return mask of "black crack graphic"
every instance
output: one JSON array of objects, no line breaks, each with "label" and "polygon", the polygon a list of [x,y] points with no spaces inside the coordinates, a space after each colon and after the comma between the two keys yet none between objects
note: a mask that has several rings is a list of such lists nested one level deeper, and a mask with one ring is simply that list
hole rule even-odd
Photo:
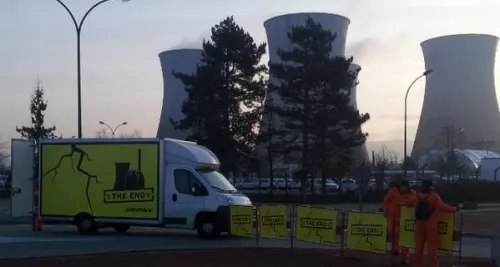
[{"label": "black crack graphic", "polygon": [[[236,225],[236,229],[235,230],[240,233],[242,232],[245,234],[243,235],[252,236],[255,234],[253,233],[248,231],[244,226],[250,223],[252,224],[252,227],[251,227],[253,230],[253,209],[252,211],[252,215],[242,214],[237,213],[235,214],[231,214],[232,219],[234,224]],[[237,218],[239,217],[244,219],[240,222],[239,219],[236,223],[233,219]]]},{"label": "black crack graphic", "polygon": [[47,171],[43,176],[44,177],[53,172],[52,179],[52,183],[55,184],[55,179],[58,174],[58,170],[62,163],[65,158],[70,158],[72,166],[74,169],[73,161],[73,157],[76,153],[78,157],[78,162],[76,168],[77,171],[87,176],[86,190],[85,191],[87,202],[89,206],[91,213],[93,214],[92,206],[90,201],[89,190],[91,180],[94,179],[98,185],[101,182],[97,178],[97,176],[88,172],[81,167],[84,159],[87,159],[90,163],[92,160],[87,153],[82,149],[76,146],[76,144],[71,144],[70,146],[71,150],[69,154],[65,154],[60,157],[57,165]]},{"label": "black crack graphic", "polygon": [[[377,225],[372,225],[374,224],[369,225],[365,225],[363,217],[358,213],[357,221],[356,222],[351,224],[351,236],[357,236],[359,237],[356,243],[357,244],[364,243],[368,245],[370,253],[375,251],[374,245],[372,241],[375,238],[379,236],[379,235],[356,234],[353,234],[353,227],[358,225],[369,226],[379,226]],[[381,232],[383,237],[383,227],[381,227],[382,231]]]},{"label": "black crack graphic", "polygon": [[[273,214],[275,215],[269,215],[270,211],[268,210],[267,214],[262,214],[261,219],[263,227],[264,226],[270,226],[270,228],[276,239],[283,237],[287,238],[287,235],[282,235],[277,228],[281,225],[281,227],[284,223],[286,228],[286,216],[282,214],[282,212],[279,213],[279,215]],[[268,224],[264,222],[266,222],[266,218],[270,219],[270,223]],[[278,222],[275,221],[276,218],[279,218]]]},{"label": "black crack graphic", "polygon": [[[331,242],[325,240],[325,236],[323,235],[326,233],[321,233],[322,230],[329,230],[330,228],[319,227],[315,226],[307,226],[305,227],[301,225],[301,227],[308,228],[309,228],[309,230],[307,234],[308,237],[315,236],[319,239],[318,243],[323,244],[330,244]],[[310,220],[314,221],[315,220],[328,221],[328,222],[332,227],[334,225],[332,220],[328,220],[316,218],[319,216],[314,216],[314,209],[310,208],[308,212],[307,212],[305,216],[301,216],[301,221],[296,223],[301,223],[302,225],[302,221],[306,220]]]}]

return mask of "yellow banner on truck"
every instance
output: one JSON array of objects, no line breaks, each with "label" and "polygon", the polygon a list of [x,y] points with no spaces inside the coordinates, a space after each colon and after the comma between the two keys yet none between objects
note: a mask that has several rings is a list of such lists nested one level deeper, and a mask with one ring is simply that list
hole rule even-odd
[{"label": "yellow banner on truck", "polygon": [[[402,207],[401,212],[399,230],[399,245],[404,247],[415,248],[416,244],[415,235],[416,222],[415,217],[415,208],[406,207]],[[455,214],[447,212],[439,212],[438,226],[439,228],[439,244],[438,251],[443,254],[451,255],[453,247],[453,238],[455,222]]]},{"label": "yellow banner on truck", "polygon": [[81,213],[88,213],[95,217],[140,220],[159,220],[159,206],[160,200],[158,194],[160,180],[160,145],[159,141],[104,142],[100,141],[92,142],[75,140],[64,142],[42,142],[40,146],[40,171],[41,175],[40,192],[40,215],[48,217],[71,217]]},{"label": "yellow banner on truck", "polygon": [[347,231],[346,246],[348,249],[360,251],[384,254],[386,253],[387,231],[387,218],[381,214],[375,213],[370,213],[354,212],[348,212],[347,221]]},{"label": "yellow banner on truck", "polygon": [[296,239],[302,241],[313,243],[328,245],[335,245],[336,241],[337,215],[337,210],[334,210],[322,208],[316,208],[305,206],[298,206],[296,209]]},{"label": "yellow banner on truck", "polygon": [[259,207],[259,230],[260,237],[264,238],[279,239],[285,239],[288,237],[287,218],[287,207],[285,206],[263,205]]}]

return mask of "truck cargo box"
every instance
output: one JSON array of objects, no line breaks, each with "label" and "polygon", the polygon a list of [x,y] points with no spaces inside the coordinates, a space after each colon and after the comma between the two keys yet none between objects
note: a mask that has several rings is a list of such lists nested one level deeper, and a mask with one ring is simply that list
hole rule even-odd
[{"label": "truck cargo box", "polygon": [[42,140],[40,144],[40,216],[45,220],[66,218],[71,219],[80,214],[90,214],[98,221],[103,222],[113,222],[127,220],[132,222],[151,223],[161,223],[163,218],[162,189],[162,141],[158,139],[53,139],[51,140]]}]

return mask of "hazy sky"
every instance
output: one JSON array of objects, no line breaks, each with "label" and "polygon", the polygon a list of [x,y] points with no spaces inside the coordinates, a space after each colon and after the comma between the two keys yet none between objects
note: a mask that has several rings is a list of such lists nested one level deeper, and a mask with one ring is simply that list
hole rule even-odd
[{"label": "hazy sky", "polygon": [[[435,36],[462,33],[485,33],[500,36],[500,0],[254,0],[250,1],[232,0],[187,0],[179,1],[157,0],[133,0],[127,3],[115,0],[100,6],[88,17],[82,31],[83,135],[91,138],[102,128],[97,121],[102,120],[114,126],[126,120],[129,124],[120,130],[129,131],[139,130],[143,136],[152,136],[156,134],[163,96],[163,84],[158,52],[181,46],[196,47],[202,38],[207,36],[211,27],[229,15],[234,15],[236,22],[250,32],[258,42],[266,41],[263,21],[276,15],[294,12],[331,12],[351,18],[347,39],[347,50],[362,67],[358,89],[358,106],[362,112],[369,112],[372,118],[363,128],[371,135],[369,141],[402,139],[404,93],[410,82],[425,69],[420,46],[421,41]],[[15,126],[29,124],[29,97],[37,77],[43,81],[49,106],[46,118],[49,125],[55,124],[62,135],[72,136],[77,134],[76,77],[76,34],[69,15],[55,0],[0,0],[0,93],[0,141],[16,137]],[[412,90],[409,100],[409,139],[413,140],[422,104],[425,80],[421,80]],[[96,0],[64,0],[78,19]],[[500,68],[496,69],[496,79],[500,81]]]}]

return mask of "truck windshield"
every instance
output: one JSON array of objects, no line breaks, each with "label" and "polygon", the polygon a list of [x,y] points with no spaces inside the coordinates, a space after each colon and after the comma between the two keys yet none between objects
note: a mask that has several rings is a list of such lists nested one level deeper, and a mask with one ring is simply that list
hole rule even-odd
[{"label": "truck windshield", "polygon": [[213,188],[220,191],[225,192],[237,192],[237,190],[222,174],[217,171],[211,170],[198,170],[199,173],[206,182]]}]

